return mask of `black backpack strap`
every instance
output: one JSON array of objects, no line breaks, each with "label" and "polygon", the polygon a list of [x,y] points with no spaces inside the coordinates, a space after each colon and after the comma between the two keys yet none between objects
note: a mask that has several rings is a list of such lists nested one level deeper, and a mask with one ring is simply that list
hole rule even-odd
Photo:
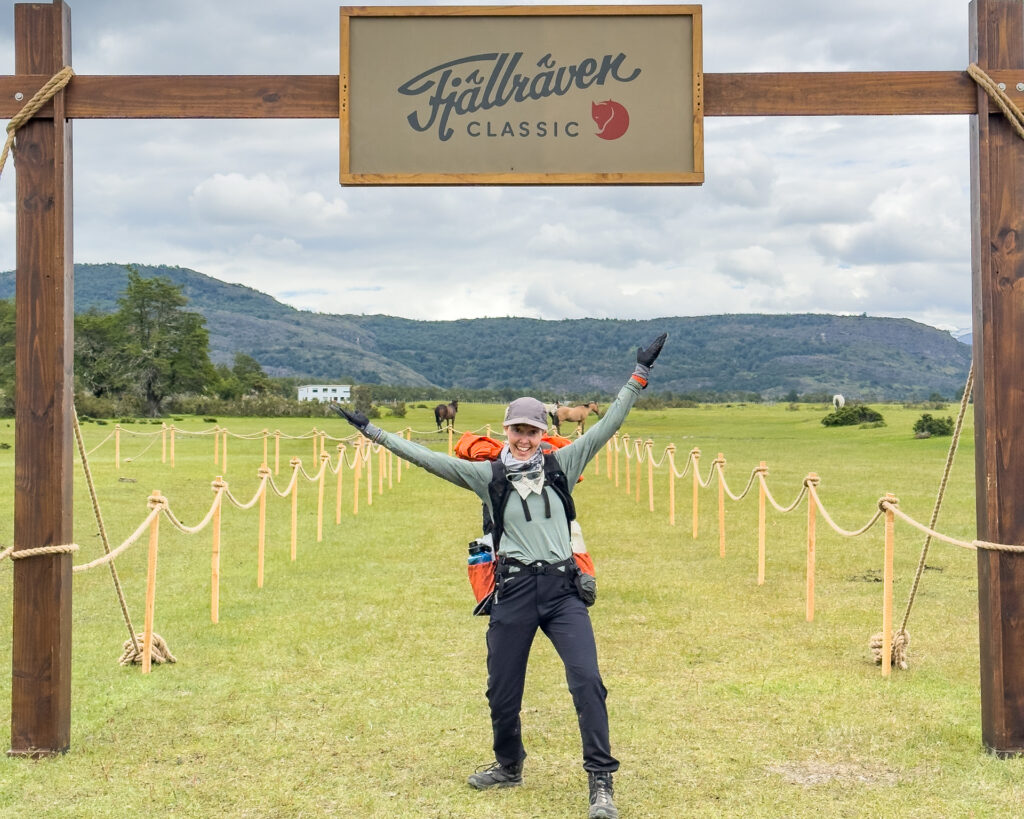
[{"label": "black backpack strap", "polygon": [[568,523],[576,519],[576,511],[569,487],[567,477],[561,469],[556,457],[553,453],[544,453],[544,461],[545,483],[553,489],[563,503]]},{"label": "black backpack strap", "polygon": [[[506,470],[499,458],[491,462],[492,470],[492,478],[488,485],[488,494],[491,506],[491,513],[490,518],[493,546],[493,554],[497,556],[500,540],[504,529],[503,524],[504,508],[511,490],[511,485],[506,479]],[[484,512],[485,520],[488,516],[485,506]]]}]

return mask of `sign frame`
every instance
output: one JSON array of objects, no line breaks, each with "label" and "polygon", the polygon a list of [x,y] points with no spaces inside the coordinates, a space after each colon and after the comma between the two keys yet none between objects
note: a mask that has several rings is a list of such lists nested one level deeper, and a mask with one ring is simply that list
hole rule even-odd
[{"label": "sign frame", "polygon": [[[704,82],[702,64],[702,9],[701,5],[574,6],[553,5],[549,6],[412,6],[340,7],[339,123],[340,131],[340,184],[360,186],[421,185],[698,185],[704,183]],[[616,171],[600,172],[572,170],[551,172],[523,171],[389,171],[360,169],[353,166],[352,84],[360,79],[352,76],[352,23],[361,19],[473,18],[632,17],[653,17],[686,17],[691,18],[691,77],[682,79],[691,82],[692,145],[691,170],[675,169],[652,171]]]}]

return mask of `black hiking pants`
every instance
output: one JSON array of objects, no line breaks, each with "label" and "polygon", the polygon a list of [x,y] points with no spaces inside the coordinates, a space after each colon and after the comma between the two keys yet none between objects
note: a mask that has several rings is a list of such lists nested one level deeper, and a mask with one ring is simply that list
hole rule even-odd
[{"label": "black hiking pants", "polygon": [[502,580],[498,597],[492,608],[487,634],[488,698],[491,713],[495,759],[503,765],[515,764],[527,756],[522,741],[520,716],[529,652],[538,627],[550,639],[565,667],[566,678],[576,711],[582,741],[584,770],[595,772],[610,772],[618,769],[620,763],[611,755],[605,689],[598,668],[595,638],[587,609],[577,593],[571,571],[560,574],[534,574],[527,570],[508,574]]}]

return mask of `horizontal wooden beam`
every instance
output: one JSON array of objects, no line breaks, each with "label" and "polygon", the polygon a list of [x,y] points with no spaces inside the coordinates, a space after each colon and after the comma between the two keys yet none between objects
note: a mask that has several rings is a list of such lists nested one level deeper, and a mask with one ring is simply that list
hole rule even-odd
[{"label": "horizontal wooden beam", "polygon": [[[84,75],[73,78],[65,93],[67,116],[73,119],[292,118],[337,118],[339,114],[339,77],[332,75],[216,75],[140,76]],[[869,72],[705,74],[704,79],[704,116],[769,116],[977,114],[976,86],[965,71],[919,71],[915,72]],[[50,77],[24,75],[0,77],[0,118],[11,118]],[[1017,83],[1024,83],[1022,71],[990,71],[995,80],[1006,84],[1008,94],[1024,106],[1024,93],[1017,90]],[[52,106],[45,107],[38,116],[52,116]]]},{"label": "horizontal wooden beam", "polygon": [[[332,75],[251,76],[205,75],[161,76],[130,76],[76,75],[65,90],[67,117],[74,119],[158,119],[339,118],[339,77]],[[0,117],[11,118],[50,77],[5,76],[0,78]],[[40,110],[39,117],[52,116],[52,105]],[[19,92],[24,100],[14,99]]]}]

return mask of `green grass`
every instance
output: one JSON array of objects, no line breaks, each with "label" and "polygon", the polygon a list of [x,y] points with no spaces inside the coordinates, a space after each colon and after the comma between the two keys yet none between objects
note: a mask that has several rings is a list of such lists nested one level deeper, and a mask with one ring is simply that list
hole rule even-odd
[{"label": "green grass", "polygon": [[[181,816],[584,817],[586,792],[574,715],[560,663],[542,635],[535,642],[522,718],[528,754],[525,787],[494,793],[471,792],[464,777],[491,758],[484,669],[486,621],[470,616],[472,597],[465,576],[465,544],[478,533],[479,505],[473,496],[413,468],[388,492],[351,514],[351,473],[346,473],[342,525],[335,526],[330,482],[323,542],[315,542],[315,487],[301,484],[298,560],[288,560],[289,504],[276,498],[268,506],[266,587],[255,585],[256,512],[225,511],[219,625],[209,622],[209,533],[186,538],[162,523],[155,625],[179,660],[148,675],[116,665],[126,633],[106,569],[75,575],[72,746],[68,755],[42,761],[0,758],[0,816],[115,816],[163,813]],[[699,537],[690,536],[690,478],[677,483],[677,526],[667,523],[667,474],[660,469],[655,513],[625,494],[623,465],[617,490],[606,477],[591,470],[575,494],[588,546],[597,561],[600,591],[593,615],[609,701],[613,749],[622,762],[615,793],[623,817],[736,816],[1009,816],[1022,812],[1022,761],[995,759],[981,746],[975,554],[935,542],[910,621],[910,669],[883,680],[867,645],[881,626],[882,527],[857,539],[840,539],[818,518],[816,618],[804,620],[806,505],[785,516],[768,509],[767,583],[756,585],[756,493],[726,507],[727,554],[719,558],[716,490],[702,490]],[[702,449],[702,475],[722,451],[731,488],[739,491],[760,459],[769,462],[769,488],[785,504],[795,497],[807,472],[819,473],[821,498],[840,526],[857,528],[871,517],[882,494],[893,492],[908,515],[927,522],[950,439],[914,440],[910,429],[921,411],[885,405],[886,428],[822,428],[825,407],[736,406],[632,413],[625,431],[678,447],[680,466],[692,446]],[[175,469],[160,463],[160,447],[124,435],[121,472],[114,472],[112,441],[90,458],[112,540],[119,543],[146,514],[145,497],[158,487],[187,525],[198,521],[212,500],[212,438],[177,440]],[[974,534],[973,444],[969,418],[938,528],[964,540]],[[263,445],[231,439],[226,477],[238,498],[251,498]],[[919,555],[922,537],[897,522],[896,613],[900,620]],[[136,626],[141,631],[146,548],[140,543],[117,562]],[[76,478],[76,564],[101,553],[83,484]],[[1,563],[0,667],[10,668],[10,562]],[[233,433],[278,427],[294,435],[309,430],[312,420],[220,418]],[[500,423],[500,407],[460,406],[460,430]],[[13,450],[0,450],[0,508],[12,508]],[[433,429],[430,409],[411,409],[408,419],[382,419],[386,428]],[[294,454],[311,461],[309,441],[282,442],[282,465]],[[85,424],[86,446],[98,443],[113,427]],[[10,713],[10,689],[0,685],[0,712]],[[333,420],[317,424],[340,437],[349,429]],[[0,422],[0,441],[14,442],[11,422]],[[201,419],[185,419],[180,428],[208,429]],[[11,542],[11,521],[5,519],[0,541]]]}]

